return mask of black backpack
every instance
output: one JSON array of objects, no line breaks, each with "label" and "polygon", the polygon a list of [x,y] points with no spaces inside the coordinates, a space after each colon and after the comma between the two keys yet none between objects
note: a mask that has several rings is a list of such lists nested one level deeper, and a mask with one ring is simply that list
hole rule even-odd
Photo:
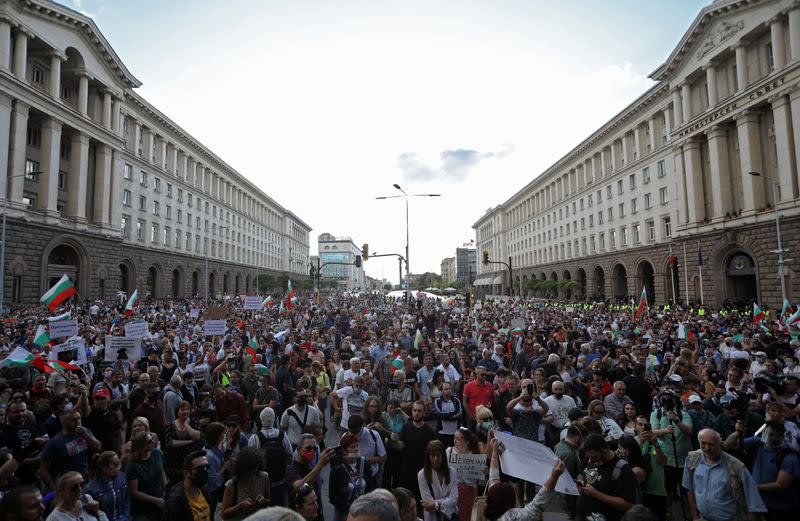
[{"label": "black backpack", "polygon": [[257,435],[260,442],[260,446],[264,454],[264,466],[268,474],[270,482],[274,484],[285,479],[287,465],[285,450],[283,444],[284,432],[280,431],[279,435],[274,438],[266,438],[262,431],[258,431]]}]

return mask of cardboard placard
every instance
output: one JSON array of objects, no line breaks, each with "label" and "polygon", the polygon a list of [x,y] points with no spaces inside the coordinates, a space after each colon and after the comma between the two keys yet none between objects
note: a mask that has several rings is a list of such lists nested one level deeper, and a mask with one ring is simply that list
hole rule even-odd
[{"label": "cardboard placard", "polygon": [[227,319],[228,311],[226,306],[211,306],[206,309],[204,315],[207,319],[216,320],[223,320]]},{"label": "cardboard placard", "polygon": [[78,324],[77,320],[60,320],[62,321],[51,322],[49,325],[49,334],[51,338],[60,338],[78,336]]},{"label": "cardboard placard", "polygon": [[206,320],[204,326],[204,336],[220,336],[225,334],[227,325],[226,320]]},{"label": "cardboard placard", "polygon": [[485,472],[486,466],[486,454],[459,454],[452,450],[447,462],[456,469],[459,480],[469,480],[486,481],[486,476]]},{"label": "cardboard placard", "polygon": [[133,363],[141,359],[141,339],[128,337],[116,336],[105,336],[105,355],[104,360],[113,362],[117,360],[117,351],[124,348],[129,361]]},{"label": "cardboard placard", "polygon": [[125,324],[125,337],[138,339],[146,337],[150,335],[147,322],[144,321],[140,322],[129,323]]},{"label": "cardboard placard", "polygon": [[192,308],[194,309],[191,309],[190,314],[189,313],[190,318],[194,318],[195,319],[199,317],[200,311],[200,310],[196,308]]},{"label": "cardboard placard", "polygon": [[244,305],[243,310],[260,310],[261,308],[262,301],[261,297],[257,296],[244,296]]},{"label": "cardboard placard", "polygon": [[54,346],[51,350],[49,356],[49,360],[56,360],[79,365],[83,365],[87,363],[85,341],[83,337],[72,338],[61,344]]}]

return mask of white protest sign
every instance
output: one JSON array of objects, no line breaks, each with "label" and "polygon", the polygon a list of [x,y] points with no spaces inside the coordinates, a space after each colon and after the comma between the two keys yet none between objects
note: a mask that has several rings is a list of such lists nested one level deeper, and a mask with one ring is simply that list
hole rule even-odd
[{"label": "white protest sign", "polygon": [[473,480],[482,481],[486,481],[486,476],[485,472],[486,466],[486,454],[459,454],[451,451],[447,462],[456,469],[459,480],[469,481]]},{"label": "white protest sign", "polygon": [[200,310],[196,308],[190,310],[190,318],[194,318],[195,319],[199,317],[199,312]]},{"label": "white protest sign", "polygon": [[262,305],[262,301],[261,297],[257,296],[244,296],[244,305],[243,310],[260,310]]},{"label": "white protest sign", "polygon": [[525,320],[523,319],[512,319],[510,323],[511,329],[525,328],[526,327]]},{"label": "white protest sign", "polygon": [[206,320],[204,326],[204,336],[217,336],[224,335],[226,331],[226,320]]},{"label": "white protest sign", "polygon": [[51,338],[60,338],[77,336],[78,332],[78,325],[77,320],[60,320],[62,321],[51,322],[49,325],[50,332],[49,333]]},{"label": "white protest sign", "polygon": [[125,324],[125,336],[129,338],[136,338],[134,339],[143,338],[149,336],[148,324],[144,321],[139,322],[129,323]]},{"label": "white protest sign", "polygon": [[126,350],[127,359],[132,363],[141,359],[141,346],[140,348],[141,339],[121,336],[105,336],[105,355],[104,359],[107,361],[116,361],[118,351],[122,349]]},{"label": "white protest sign", "polygon": [[[542,444],[495,430],[495,436],[503,449],[500,455],[500,462],[503,473],[530,482],[541,485],[548,479],[557,457],[552,450]],[[579,495],[579,490],[569,473],[565,472],[559,478],[555,487],[555,491],[571,495]]]},{"label": "white protest sign", "polygon": [[573,313],[574,311],[574,307],[566,307],[565,310],[568,313]]},{"label": "white protest sign", "polygon": [[49,360],[56,360],[69,363],[74,363],[78,365],[83,365],[87,363],[85,343],[83,336],[82,337],[72,338],[61,344],[53,346],[49,355]]}]

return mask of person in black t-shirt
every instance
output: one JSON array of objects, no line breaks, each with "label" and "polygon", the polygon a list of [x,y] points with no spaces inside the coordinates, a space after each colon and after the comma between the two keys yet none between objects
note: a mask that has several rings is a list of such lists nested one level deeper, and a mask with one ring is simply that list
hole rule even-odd
[{"label": "person in black t-shirt", "polygon": [[633,366],[633,374],[625,377],[622,380],[626,387],[626,393],[633,401],[641,413],[648,417],[652,408],[652,397],[656,394],[650,383],[644,378],[645,370],[645,366],[641,364],[637,364]]},{"label": "person in black t-shirt", "polygon": [[618,458],[614,452],[610,450],[608,443],[601,435],[590,435],[581,447],[589,464],[576,480],[581,494],[578,499],[578,507],[579,519],[584,519],[593,513],[602,514],[607,521],[619,521],[625,512],[635,504],[640,502],[638,493],[639,485],[635,476],[627,462]]},{"label": "person in black t-shirt", "polygon": [[48,438],[39,424],[29,418],[26,402],[20,400],[9,403],[6,415],[7,423],[0,428],[0,446],[8,448],[12,455],[21,465],[15,473],[21,484],[32,484],[37,482],[35,472],[39,467],[39,453],[48,440]]},{"label": "person in black t-shirt", "polygon": [[110,393],[107,388],[103,387],[97,389],[92,393],[93,403],[90,414],[83,420],[83,424],[93,432],[94,436],[101,442],[103,451],[112,450],[119,453],[122,445],[121,430],[121,422],[118,411],[114,411],[110,409]]}]

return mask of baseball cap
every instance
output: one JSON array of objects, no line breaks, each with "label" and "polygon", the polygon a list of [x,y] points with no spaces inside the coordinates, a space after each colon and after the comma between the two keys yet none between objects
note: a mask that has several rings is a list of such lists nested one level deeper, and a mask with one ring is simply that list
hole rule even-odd
[{"label": "baseball cap", "polygon": [[734,395],[727,393],[720,398],[719,402],[721,407],[729,407],[731,404],[735,399]]},{"label": "baseball cap", "polygon": [[689,404],[700,403],[702,403],[702,399],[699,395],[695,394],[694,394],[690,396],[688,400]]},{"label": "baseball cap", "polygon": [[675,383],[682,383],[683,381],[682,377],[680,375],[676,374],[672,374],[668,379],[670,382]]},{"label": "baseball cap", "polygon": [[233,425],[240,426],[241,424],[241,418],[237,415],[229,415],[225,420],[225,425]]},{"label": "baseball cap", "polygon": [[102,387],[97,389],[91,394],[95,398],[101,397],[99,398],[110,398],[110,393],[108,389],[104,387]]}]

